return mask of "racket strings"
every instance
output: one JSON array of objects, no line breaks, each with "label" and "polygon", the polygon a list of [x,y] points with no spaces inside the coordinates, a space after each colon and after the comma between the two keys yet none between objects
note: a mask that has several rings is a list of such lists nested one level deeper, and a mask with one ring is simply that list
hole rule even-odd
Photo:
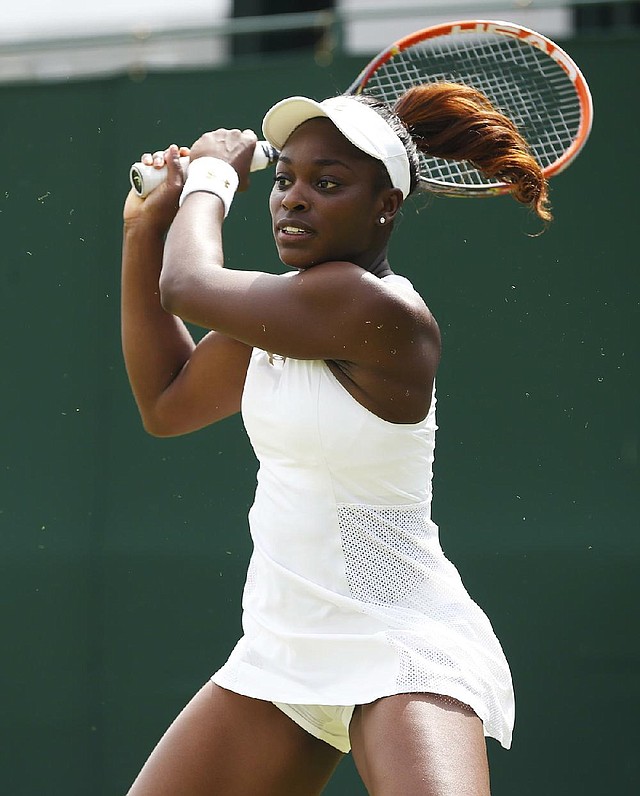
[{"label": "racket strings", "polygon": [[[555,162],[568,148],[576,136],[581,122],[581,107],[572,82],[561,66],[538,48],[511,38],[487,35],[474,37],[469,34],[462,43],[459,36],[444,36],[418,43],[402,51],[379,66],[361,88],[368,93],[374,94],[392,105],[409,88],[417,84],[450,81],[472,86],[484,93],[495,107],[511,119],[527,141],[534,155],[543,168]],[[486,177],[467,161],[452,161],[431,157],[421,153],[421,175],[453,187],[462,185],[481,186],[500,185],[494,179]]]}]

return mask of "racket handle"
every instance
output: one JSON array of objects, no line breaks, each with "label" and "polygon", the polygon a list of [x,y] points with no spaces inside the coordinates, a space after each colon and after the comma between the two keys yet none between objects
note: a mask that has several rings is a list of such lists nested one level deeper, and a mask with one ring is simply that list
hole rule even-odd
[{"label": "racket handle", "polygon": [[[167,167],[157,168],[138,162],[131,166],[129,175],[132,188],[140,197],[145,197],[167,179]],[[250,168],[252,172],[264,169],[275,162],[279,153],[266,141],[257,141]],[[189,157],[181,157],[180,162],[185,178],[187,173],[190,160]]]}]

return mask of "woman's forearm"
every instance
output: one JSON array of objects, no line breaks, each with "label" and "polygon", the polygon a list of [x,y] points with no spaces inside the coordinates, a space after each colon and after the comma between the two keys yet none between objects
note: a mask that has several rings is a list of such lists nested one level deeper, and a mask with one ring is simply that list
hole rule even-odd
[{"label": "woman's forearm", "polygon": [[123,240],[121,308],[121,327],[123,352],[129,380],[145,427],[152,428],[155,407],[159,398],[176,376],[193,351],[194,341],[181,320],[163,309],[160,299],[159,283],[164,245],[163,235],[154,229],[142,223],[125,225]]},{"label": "woman's forearm", "polygon": [[215,315],[215,290],[209,291],[224,262],[222,239],[223,205],[218,196],[202,192],[189,196],[186,203],[176,217],[167,237],[160,286],[162,306],[169,312],[187,320],[198,322],[199,318],[192,317],[195,307],[199,306],[203,294],[208,293],[208,305],[211,315]]}]

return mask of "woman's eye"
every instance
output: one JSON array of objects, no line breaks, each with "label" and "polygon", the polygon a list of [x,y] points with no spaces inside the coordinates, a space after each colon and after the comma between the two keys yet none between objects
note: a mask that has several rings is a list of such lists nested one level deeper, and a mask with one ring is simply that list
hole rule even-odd
[{"label": "woman's eye", "polygon": [[285,175],[277,174],[274,178],[274,183],[275,187],[281,190],[285,189],[290,183],[290,181]]},{"label": "woman's eye", "polygon": [[318,187],[324,190],[333,188],[337,187],[338,183],[328,178],[323,178],[318,181]]}]

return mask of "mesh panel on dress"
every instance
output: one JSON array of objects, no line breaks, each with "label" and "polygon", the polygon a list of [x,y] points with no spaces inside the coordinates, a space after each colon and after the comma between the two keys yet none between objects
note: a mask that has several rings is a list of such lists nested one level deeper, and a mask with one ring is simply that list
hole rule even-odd
[{"label": "mesh panel on dress", "polygon": [[386,636],[398,652],[399,664],[396,683],[399,691],[444,693],[477,704],[484,687],[478,684],[486,678],[469,677],[469,673],[484,669],[488,662],[479,651],[494,643],[492,631],[485,617],[466,592],[457,571],[444,555],[440,547],[437,528],[430,520],[428,503],[405,506],[386,506],[343,504],[338,505],[338,516],[348,584],[352,597],[358,601],[361,611],[380,618],[387,626]]},{"label": "mesh panel on dress", "polygon": [[426,587],[432,574],[442,565],[437,556],[439,549],[437,530],[428,517],[429,506],[426,502],[404,506],[381,506],[357,504],[338,504],[338,518],[345,561],[347,581],[353,598],[369,604],[423,610],[430,601],[429,591]]},{"label": "mesh panel on dress", "polygon": [[421,640],[417,634],[392,634],[391,641],[399,652],[400,666],[397,677],[398,686],[405,692],[420,692],[429,691],[438,692],[451,690],[452,685],[457,693],[463,691],[468,694],[470,690],[469,677],[462,676],[460,655],[456,659],[435,644],[425,639]]}]

